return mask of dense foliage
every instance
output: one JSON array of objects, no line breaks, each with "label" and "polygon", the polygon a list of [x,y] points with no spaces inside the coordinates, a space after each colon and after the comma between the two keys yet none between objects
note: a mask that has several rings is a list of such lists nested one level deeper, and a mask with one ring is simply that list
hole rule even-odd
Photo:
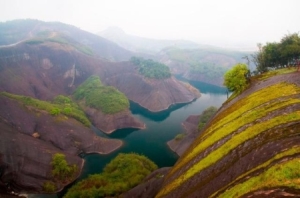
[{"label": "dense foliage", "polygon": [[23,104],[27,106],[31,106],[37,109],[46,111],[50,114],[54,116],[56,116],[62,114],[75,119],[82,123],[86,126],[90,126],[91,124],[84,112],[80,109],[78,105],[72,101],[69,97],[61,95],[59,95],[54,99],[53,103],[36,99],[26,96],[17,95],[5,92],[1,92],[0,95],[5,96],[19,101]]},{"label": "dense foliage", "polygon": [[211,106],[209,107],[203,111],[200,117],[198,125],[198,130],[201,130],[210,119],[216,112],[219,109],[215,108],[217,107]]},{"label": "dense foliage", "polygon": [[290,66],[295,65],[297,58],[299,61],[300,57],[300,38],[299,34],[295,33],[293,34],[289,34],[283,37],[279,43],[275,42],[271,43],[267,43],[266,45],[258,44],[259,52],[251,57],[255,65],[256,63],[257,71],[262,72],[264,72],[268,70],[268,68],[276,68],[281,67],[285,65]]},{"label": "dense foliage", "polygon": [[99,110],[106,114],[112,114],[125,110],[129,108],[129,102],[126,96],[115,88],[111,86],[104,86],[101,82],[100,78],[98,76],[92,75],[94,76],[91,76],[83,83],[76,89],[73,95],[76,100],[85,100],[86,105]]},{"label": "dense foliage", "polygon": [[65,158],[65,155],[60,153],[57,153],[52,156],[52,163],[51,161],[52,169],[52,174],[53,176],[61,181],[69,180],[73,178],[74,174],[77,172],[78,168],[76,165],[69,165]]},{"label": "dense foliage", "polygon": [[236,65],[231,69],[226,72],[224,78],[224,84],[229,90],[234,92],[239,93],[244,90],[247,86],[248,84],[247,79],[246,77],[249,72],[247,65],[239,63],[239,64]]},{"label": "dense foliage", "polygon": [[127,191],[133,187],[137,185],[149,174],[157,168],[155,164],[147,158],[147,157],[135,154],[120,154],[108,164],[104,167],[103,173],[91,175],[86,179],[79,182],[71,188],[65,196],[65,198],[79,198],[83,197],[87,198],[102,197],[115,196]]},{"label": "dense foliage", "polygon": [[131,62],[139,67],[139,73],[143,75],[148,78],[161,79],[163,79],[171,77],[171,75],[169,67],[161,63],[157,62],[154,61],[150,59],[146,60],[142,58],[138,57],[132,57],[131,60]]}]

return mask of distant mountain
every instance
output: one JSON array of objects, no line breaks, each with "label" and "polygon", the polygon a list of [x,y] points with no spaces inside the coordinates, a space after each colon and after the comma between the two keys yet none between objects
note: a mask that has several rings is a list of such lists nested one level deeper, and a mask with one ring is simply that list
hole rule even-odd
[{"label": "distant mountain", "polygon": [[95,56],[112,61],[118,61],[129,60],[133,56],[133,52],[129,51],[106,39],[99,36],[80,29],[80,28],[62,23],[58,22],[46,22],[35,20],[27,19],[29,20],[19,20],[9,21],[4,23],[0,23],[0,46],[13,44],[35,37],[43,36],[51,32],[58,32],[67,36],[77,42],[81,44],[86,46],[92,50]]},{"label": "distant mountain", "polygon": [[201,47],[202,46],[198,44],[191,41],[183,40],[159,40],[140,37],[127,34],[121,29],[117,27],[111,27],[97,34],[107,39],[116,43],[122,47],[128,50],[136,52],[155,54],[156,53],[167,47],[173,46],[176,47],[187,49],[193,49]]},{"label": "distant mountain", "polygon": [[224,73],[234,65],[240,62],[245,62],[244,57],[250,53],[236,51],[232,51],[220,48],[210,48],[186,49],[182,49],[174,47],[169,47],[161,51],[158,56],[160,61],[161,62],[169,66],[173,74],[179,75],[185,78],[190,80],[201,81],[206,83],[213,84],[218,86],[222,86]]},{"label": "distant mountain", "polygon": [[170,67],[172,73],[176,75],[180,75],[185,78],[191,80],[200,81],[219,86],[222,86],[224,73],[234,65],[240,62],[245,62],[244,57],[250,54],[249,52],[236,51],[207,45],[198,44],[191,41],[183,40],[158,40],[140,37],[127,34],[121,29],[116,27],[111,27],[102,32],[99,33],[101,36],[116,43],[122,47],[128,50],[141,53],[147,53],[152,55],[154,59],[165,64]]}]

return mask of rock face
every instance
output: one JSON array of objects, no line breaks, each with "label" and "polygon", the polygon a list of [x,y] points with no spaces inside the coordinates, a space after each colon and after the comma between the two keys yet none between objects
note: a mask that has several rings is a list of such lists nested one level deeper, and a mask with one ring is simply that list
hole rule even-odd
[{"label": "rock face", "polygon": [[223,104],[219,111],[209,123],[201,134],[183,154],[176,164],[169,172],[165,178],[164,183],[160,191],[156,197],[274,197],[290,196],[288,197],[298,197],[300,193],[299,188],[300,184],[298,171],[300,156],[300,83],[299,72],[281,75],[264,80],[252,82],[252,85],[246,90],[235,98]]},{"label": "rock face", "polygon": [[130,128],[143,129],[146,127],[145,124],[142,123],[131,115],[129,110],[128,110],[113,114],[105,114],[92,108],[86,107],[85,110],[86,113],[96,127],[104,132],[109,134],[118,129],[126,128],[130,126]]},{"label": "rock face", "polygon": [[200,117],[200,115],[192,115],[188,117],[182,124],[185,130],[184,132],[184,136],[183,138],[179,140],[173,139],[167,142],[168,146],[175,152],[180,156],[183,154],[196,138],[199,134],[198,133],[198,124]]},{"label": "rock face", "polygon": [[121,195],[121,197],[128,198],[133,198],[131,197],[138,198],[144,198],[155,197],[155,196],[158,192],[163,182],[165,176],[168,172],[170,169],[170,167],[166,167],[156,170],[146,177],[143,182],[129,191]]},{"label": "rock face", "polygon": [[127,73],[125,74],[120,74],[108,80],[107,83],[116,87],[121,91],[131,100],[135,102],[153,112],[158,112],[169,108],[172,104],[183,103],[187,103],[192,101],[201,95],[196,89],[177,80],[173,77],[161,80],[153,79],[148,79],[136,73]]},{"label": "rock face", "polygon": [[[31,192],[43,192],[43,185],[45,181],[51,180],[52,177],[51,172],[52,167],[51,165],[52,155],[56,153],[65,153],[68,163],[77,165],[80,171],[83,165],[83,160],[77,155],[81,153],[96,153],[107,154],[120,147],[123,143],[119,140],[115,140],[98,137],[93,131],[72,118],[67,118],[64,116],[58,116],[54,117],[43,111],[40,111],[32,107],[27,107],[13,100],[0,95],[0,104],[1,108],[0,115],[0,125],[1,131],[0,146],[0,192],[20,191]],[[78,177],[80,172],[76,173]],[[64,186],[58,186],[59,189]]]}]

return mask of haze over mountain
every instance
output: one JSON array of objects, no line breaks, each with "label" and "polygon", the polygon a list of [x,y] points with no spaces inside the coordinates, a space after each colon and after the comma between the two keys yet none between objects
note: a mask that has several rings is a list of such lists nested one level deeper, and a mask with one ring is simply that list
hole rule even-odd
[{"label": "haze over mountain", "polygon": [[111,26],[119,27],[129,34],[136,35],[147,38],[159,39],[182,40],[190,40],[205,44],[214,45],[222,47],[235,47],[256,49],[256,43],[262,43],[278,41],[286,33],[299,31],[297,24],[300,14],[297,9],[300,4],[298,0],[288,0],[284,3],[280,0],[275,0],[255,1],[247,0],[242,2],[234,0],[220,1],[216,0],[204,1],[190,0],[182,1],[178,0],[172,1],[169,0],[163,1],[154,0],[150,2],[142,1],[130,0],[122,2],[115,0],[101,2],[92,0],[85,3],[67,0],[62,2],[57,0],[50,1],[46,0],[36,1],[31,0],[25,1],[12,0],[10,1],[4,1],[0,9],[0,18],[2,22],[10,20],[28,18],[46,21],[58,21],[75,26],[90,32],[96,33],[105,29]]},{"label": "haze over mountain", "polygon": [[183,40],[165,40],[153,39],[136,36],[130,35],[124,32],[121,28],[115,27],[110,27],[105,30],[97,34],[103,37],[116,43],[126,49],[131,50],[129,51],[139,52],[152,53],[150,54],[156,53],[167,47],[177,47],[187,49],[191,49],[203,47],[199,44],[195,43],[191,41]]}]

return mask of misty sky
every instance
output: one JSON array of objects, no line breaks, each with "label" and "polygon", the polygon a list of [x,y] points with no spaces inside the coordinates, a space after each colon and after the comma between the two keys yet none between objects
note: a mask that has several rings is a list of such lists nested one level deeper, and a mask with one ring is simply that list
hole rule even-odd
[{"label": "misty sky", "polygon": [[99,32],[110,26],[116,26],[122,28],[126,33],[150,38],[169,39],[184,39],[196,41],[202,43],[223,46],[247,46],[254,47],[258,42],[262,43],[278,41],[286,34],[300,31],[300,0],[146,0],[87,0],[83,1],[71,0],[0,0],[0,21],[4,22],[8,20],[28,18],[46,21],[58,21],[73,25],[85,30],[95,33]]}]

